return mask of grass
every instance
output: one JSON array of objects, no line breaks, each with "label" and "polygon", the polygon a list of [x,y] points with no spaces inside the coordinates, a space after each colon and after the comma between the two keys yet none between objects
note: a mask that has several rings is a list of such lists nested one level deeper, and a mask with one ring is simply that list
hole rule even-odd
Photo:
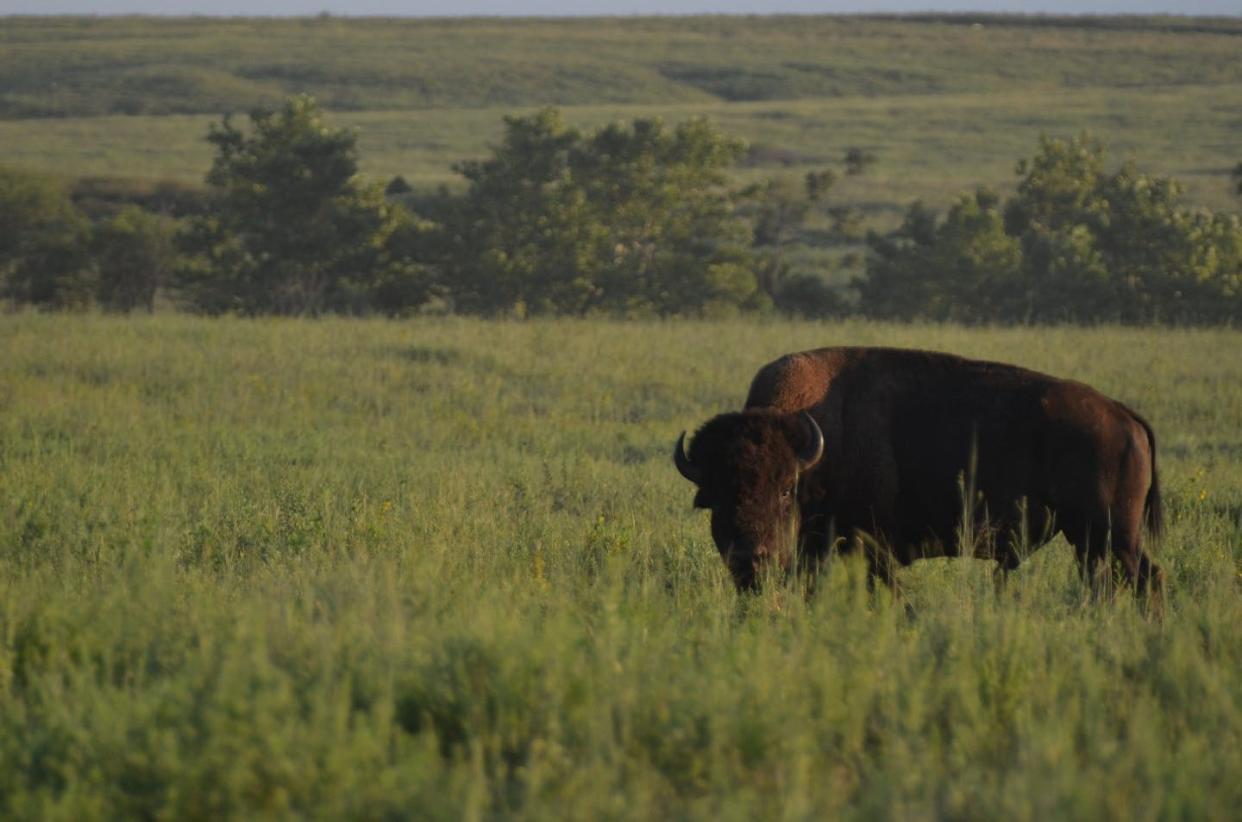
[{"label": "grass", "polygon": [[[255,321],[12,314],[0,318],[0,788],[0,817],[17,819],[271,817],[686,817],[1229,818],[1242,800],[1242,366],[1239,331],[1111,328],[978,329],[857,323],[714,322]],[[1096,132],[1120,159],[1185,180],[1194,203],[1227,208],[1242,85],[1237,22],[1165,18],[829,17],[502,21],[7,19],[0,33],[0,140],[5,163],[66,175],[200,181],[211,161],[205,128],[218,115],[310,90],[331,108],[333,124],[359,127],[364,172],[381,179],[400,173],[421,188],[454,181],[452,162],[485,154],[505,114],[554,103],[581,126],[656,114],[673,121],[701,113],[793,164],[743,169],[743,176],[805,172],[862,145],[880,157],[868,175],[843,179],[835,195],[883,226],[916,196],[937,205],[980,183],[1004,188],[1040,133]],[[912,345],[1010,361],[1089,382],[1140,410],[1156,428],[1170,524],[1154,551],[1171,578],[1164,622],[1148,620],[1128,597],[1092,602],[1061,539],[1034,556],[997,596],[983,562],[930,560],[902,573],[915,616],[867,591],[858,567],[835,564],[812,599],[782,587],[739,598],[668,455],[677,433],[740,403],[754,369],[779,353],[831,343]]]},{"label": "grass", "polygon": [[866,210],[882,227],[916,197],[941,206],[975,185],[1011,186],[1015,161],[1031,153],[1041,132],[1064,137],[1090,128],[1115,149],[1115,156],[1186,181],[1193,202],[1219,209],[1236,205],[1227,173],[1236,163],[1242,64],[1234,58],[1242,28],[1228,19],[955,17],[881,18],[827,17],[724,17],[549,20],[272,20],[9,18],[0,38],[0,136],[5,163],[71,177],[106,176],[201,182],[211,162],[206,125],[226,112],[280,102],[288,93],[311,92],[333,110],[332,124],[360,128],[363,171],[382,180],[398,174],[420,187],[459,183],[451,164],[484,155],[500,135],[502,115],[545,105],[561,106],[572,123],[589,126],[623,118],[657,115],[673,121],[706,114],[731,132],[793,159],[792,165],[744,170],[743,176],[795,173],[837,162],[850,145],[871,149],[880,160],[871,173],[842,182],[836,197]]},{"label": "grass", "polygon": [[[1242,472],[1242,364],[1237,330],[993,329],[848,323],[702,322],[263,321],[10,315],[0,319],[0,812],[6,818],[285,816],[362,817],[715,817],[1228,818],[1242,799]],[[736,596],[668,453],[677,432],[740,403],[753,370],[778,353],[829,343],[914,345],[1002,359],[1085,380],[1139,409],[1155,425],[1171,523],[1156,552],[1171,577],[1165,622],[1149,622],[1127,597],[1090,602],[1062,540],[1042,550],[995,596],[984,563],[932,560],[903,573],[916,619],[883,597],[869,598],[857,567],[834,565],[814,599],[776,588],[750,599]]]},{"label": "grass", "polygon": [[275,103],[294,92],[311,91],[327,106],[345,111],[614,103],[656,104],[716,100],[741,101],[1073,87],[1151,87],[1238,83],[1242,73],[1234,57],[1242,26],[1229,19],[1188,21],[1171,18],[1117,18],[1110,20],[951,17],[911,19],[826,16],[672,18],[349,20],[345,19],[9,18],[0,39],[6,45],[0,60],[0,114],[10,117],[122,114],[214,113],[223,108]]},{"label": "grass", "polygon": [[[1039,135],[1070,136],[1088,129],[1107,144],[1114,161],[1132,160],[1145,170],[1178,178],[1186,185],[1189,201],[1219,209],[1236,205],[1228,175],[1236,161],[1237,107],[1228,100],[1242,92],[1242,85],[1225,89],[1209,86],[1160,91],[1087,89],[1018,94],[972,94],[728,104],[588,106],[565,108],[566,120],[585,129],[620,119],[657,116],[673,122],[704,115],[751,143],[792,151],[792,163],[740,169],[740,178],[802,173],[826,166],[838,166],[847,146],[867,146],[878,155],[878,163],[863,176],[843,177],[833,195],[838,201],[853,203],[873,215],[896,214],[915,198],[943,207],[960,193],[984,184],[1003,190],[1013,187],[1015,162],[1034,153]],[[205,137],[213,116],[169,116],[165,117],[109,117],[0,121],[0,137],[11,165],[67,176],[122,176],[201,183],[214,155]],[[333,126],[358,128],[363,173],[382,181],[399,174],[420,188],[462,184],[451,166],[460,160],[484,157],[501,136],[503,115],[523,110],[486,108],[404,112],[337,113],[328,118]]]}]

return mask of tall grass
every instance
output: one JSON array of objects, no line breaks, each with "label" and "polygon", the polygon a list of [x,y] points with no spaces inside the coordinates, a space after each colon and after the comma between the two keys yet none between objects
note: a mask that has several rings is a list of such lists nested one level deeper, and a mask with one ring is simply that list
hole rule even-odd
[{"label": "tall grass", "polygon": [[355,111],[460,107],[780,100],[874,95],[1099,87],[1173,87],[1191,84],[1237,84],[1242,77],[1234,54],[1242,28],[1233,20],[1115,19],[1111,21],[1016,17],[915,19],[828,16],[671,18],[358,20],[328,19],[81,18],[65,17],[7,18],[0,36],[0,117],[213,113],[225,108],[277,103],[287,95],[310,91],[330,108]]},{"label": "tall grass", "polygon": [[[1242,364],[1236,330],[991,329],[863,324],[530,322],[212,321],[173,316],[133,319],[16,315],[0,319],[0,747],[0,816],[14,818],[285,816],[768,817],[1229,817],[1242,799],[1242,591]],[[858,566],[834,564],[811,599],[776,586],[755,597],[737,597],[668,454],[677,432],[740,403],[753,370],[783,351],[843,342],[931,347],[1012,361],[1088,381],[1141,410],[1156,427],[1171,524],[1156,553],[1171,575],[1164,623],[1149,621],[1127,597],[1091,602],[1062,540],[1042,550],[996,595],[984,562],[927,561],[901,574],[916,615],[868,593]]]}]

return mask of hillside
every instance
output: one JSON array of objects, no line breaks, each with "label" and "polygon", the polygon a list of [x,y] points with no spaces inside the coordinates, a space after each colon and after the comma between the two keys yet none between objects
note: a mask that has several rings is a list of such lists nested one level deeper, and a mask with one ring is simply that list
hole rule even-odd
[{"label": "hillside", "polygon": [[209,113],[273,103],[290,94],[309,90],[329,108],[347,111],[600,104],[653,104],[757,101],[1093,87],[1120,88],[1242,83],[1242,61],[1237,61],[1242,22],[1146,18],[1064,19],[1007,17],[822,17],[713,17],[544,20],[454,20],[300,19],[10,18],[0,32],[0,118]]},{"label": "hillside", "polygon": [[1229,171],[1242,159],[1237,138],[1242,121],[1242,21],[1234,19],[875,16],[380,20],[376,19],[6,18],[0,32],[0,163],[59,176],[79,189],[84,178],[104,178],[103,187],[138,202],[169,180],[177,187],[200,187],[213,158],[206,131],[226,112],[242,112],[307,91],[323,103],[332,126],[358,129],[362,173],[383,182],[399,174],[417,189],[463,185],[454,164],[484,156],[500,137],[505,116],[555,104],[572,125],[584,127],[654,115],[673,123],[704,115],[750,144],[753,151],[736,173],[742,182],[836,167],[847,149],[859,146],[877,159],[864,175],[840,177],[831,205],[849,207],[860,217],[851,242],[830,247],[826,219],[791,249],[793,264],[842,285],[858,272],[858,241],[868,229],[889,230],[915,199],[944,210],[959,194],[981,185],[1011,192],[1016,161],[1032,154],[1041,135],[1065,137],[1089,130],[1110,148],[1109,164],[1131,161],[1148,173],[1176,177],[1192,204],[1217,209],[1237,208]]}]

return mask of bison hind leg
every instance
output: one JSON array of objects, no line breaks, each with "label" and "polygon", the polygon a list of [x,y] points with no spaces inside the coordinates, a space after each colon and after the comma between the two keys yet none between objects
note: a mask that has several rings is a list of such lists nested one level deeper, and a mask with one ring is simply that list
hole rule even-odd
[{"label": "bison hind leg", "polygon": [[1144,604],[1148,605],[1153,615],[1159,618],[1163,616],[1163,610],[1165,579],[1165,572],[1141,547],[1138,551],[1138,565],[1135,589],[1136,594]]},{"label": "bison hind leg", "polygon": [[1114,529],[1111,545],[1113,560],[1127,583],[1133,587],[1135,595],[1141,600],[1150,601],[1158,607],[1163,597],[1164,571],[1142,547],[1142,511],[1138,510],[1118,522],[1118,527]]},{"label": "bison hind leg", "polygon": [[1115,570],[1122,583],[1129,585],[1140,600],[1151,603],[1154,611],[1159,614],[1162,602],[1165,575],[1163,569],[1141,547],[1141,527],[1138,521],[1117,523],[1115,530],[1097,523],[1086,527],[1065,529],[1066,536],[1074,546],[1081,574],[1094,595],[1112,594]]}]

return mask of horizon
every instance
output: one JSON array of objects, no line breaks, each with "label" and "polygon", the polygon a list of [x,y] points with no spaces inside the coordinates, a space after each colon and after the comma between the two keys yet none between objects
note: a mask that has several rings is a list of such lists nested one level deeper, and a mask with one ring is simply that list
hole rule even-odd
[{"label": "horizon", "polygon": [[0,0],[0,16],[58,17],[65,16],[122,17],[126,16],[270,18],[331,16],[348,19],[383,18],[422,19],[505,18],[590,18],[748,16],[963,15],[994,15],[1036,17],[1162,16],[1235,18],[1242,15],[1242,8],[1233,0],[1200,0],[1188,3],[1123,0],[1016,2],[1009,0],[961,0],[939,3],[914,0],[882,0],[870,3],[793,0],[768,4],[745,0],[577,0],[526,0],[519,10],[500,0],[461,0],[453,13],[445,14],[443,3],[403,2],[399,0],[360,0],[351,4],[333,0],[280,0],[264,3],[235,0],[45,0]]}]

